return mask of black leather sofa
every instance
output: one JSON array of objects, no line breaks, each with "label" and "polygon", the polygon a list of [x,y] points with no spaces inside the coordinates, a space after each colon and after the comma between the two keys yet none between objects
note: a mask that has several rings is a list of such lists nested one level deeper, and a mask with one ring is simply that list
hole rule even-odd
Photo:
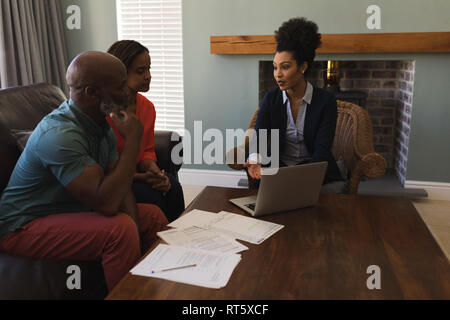
[{"label": "black leather sofa", "polygon": [[[13,256],[0,252],[0,300],[11,299],[100,299],[106,298],[107,290],[102,267],[100,261],[74,261],[42,259],[38,260],[22,257]],[[57,87],[44,83],[28,86],[16,87],[0,90],[0,194],[4,190],[21,152],[15,137],[11,134],[11,130],[33,130],[43,117],[57,107],[67,99],[63,92]],[[177,177],[181,165],[175,165],[171,160],[170,154],[173,148],[182,138],[177,135],[177,141],[171,141],[172,131],[157,131],[155,133],[155,146],[159,167]],[[81,289],[68,289],[67,282],[72,274],[68,266],[75,265],[79,267],[81,272]]]}]

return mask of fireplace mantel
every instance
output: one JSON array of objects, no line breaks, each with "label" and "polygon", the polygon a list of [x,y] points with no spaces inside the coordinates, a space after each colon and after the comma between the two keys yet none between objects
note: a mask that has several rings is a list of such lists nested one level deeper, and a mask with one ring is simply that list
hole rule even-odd
[{"label": "fireplace mantel", "polygon": [[[425,32],[423,33],[381,33],[359,34],[322,34],[322,47],[317,50],[318,54],[339,53],[441,53],[450,52],[450,32]],[[274,54],[276,50],[276,44],[274,35],[251,35],[249,36],[211,36],[210,41],[210,46],[211,54]]]}]

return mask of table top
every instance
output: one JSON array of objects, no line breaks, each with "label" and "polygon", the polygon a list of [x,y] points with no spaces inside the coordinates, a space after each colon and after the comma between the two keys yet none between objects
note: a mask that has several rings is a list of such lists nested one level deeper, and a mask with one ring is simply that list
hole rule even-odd
[{"label": "table top", "polygon": [[[211,289],[159,279],[127,274],[111,292],[106,299],[199,300],[246,300],[349,299],[450,299],[450,263],[436,242],[411,202],[404,198],[375,196],[322,194],[317,206],[259,217],[259,219],[284,225],[284,228],[259,245],[241,242],[250,249],[241,253],[242,259],[234,271],[226,287],[221,289]],[[228,199],[255,194],[252,190],[211,187],[206,187],[186,210],[199,209],[213,212],[228,211],[244,215],[244,211],[230,203]],[[161,242],[157,241],[149,252]],[[372,287],[379,284],[381,289]],[[380,267],[376,271],[372,266]]]}]

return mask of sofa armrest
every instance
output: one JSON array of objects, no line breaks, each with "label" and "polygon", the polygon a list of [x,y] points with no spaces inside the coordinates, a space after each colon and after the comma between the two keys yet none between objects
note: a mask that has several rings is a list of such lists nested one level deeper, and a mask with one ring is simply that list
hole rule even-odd
[{"label": "sofa armrest", "polygon": [[[162,130],[155,130],[155,152],[158,160],[157,163],[160,169],[163,169],[167,172],[173,175],[178,181],[178,172],[180,169],[182,164],[175,164],[172,160],[171,154],[174,147],[178,144],[182,142],[182,137],[174,131]],[[183,155],[182,147],[178,154],[181,156]]]}]

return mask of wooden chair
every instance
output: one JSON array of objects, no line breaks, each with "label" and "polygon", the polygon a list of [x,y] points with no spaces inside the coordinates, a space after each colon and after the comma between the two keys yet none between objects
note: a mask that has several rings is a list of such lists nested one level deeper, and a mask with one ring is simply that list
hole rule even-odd
[{"label": "wooden chair", "polygon": [[[361,177],[376,178],[382,176],[386,170],[386,161],[382,156],[374,151],[373,143],[372,124],[368,112],[361,107],[351,103],[337,100],[338,110],[338,116],[334,143],[331,151],[336,159],[342,159],[348,173],[347,177],[349,182],[348,189],[349,194],[356,194]],[[237,159],[248,159],[248,143],[250,135],[248,130],[243,144],[228,151],[227,154],[227,162],[229,167],[236,170],[245,170],[243,164],[239,164]],[[251,119],[248,129],[254,128],[259,108]],[[253,189],[253,179],[247,174],[249,181],[249,188]]]}]

